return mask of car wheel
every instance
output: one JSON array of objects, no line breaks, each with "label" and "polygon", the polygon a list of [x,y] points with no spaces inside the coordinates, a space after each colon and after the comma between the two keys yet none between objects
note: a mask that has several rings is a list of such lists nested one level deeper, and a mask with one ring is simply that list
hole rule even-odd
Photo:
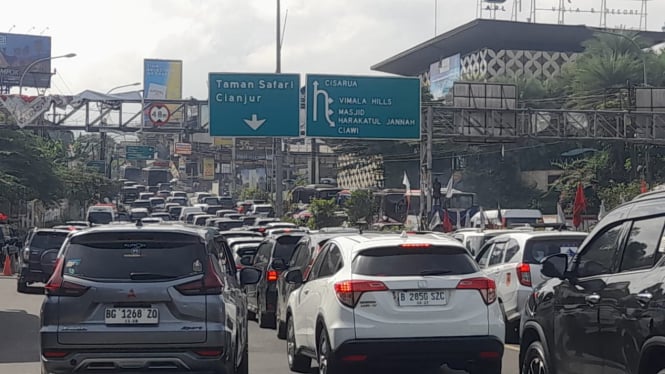
[{"label": "car wheel", "polygon": [[340,372],[339,365],[335,359],[330,345],[329,340],[326,329],[324,327],[320,333],[319,342],[317,347],[318,367],[318,374],[334,374]]},{"label": "car wheel", "polygon": [[524,360],[522,364],[522,374],[550,374],[549,365],[545,353],[544,349],[542,345],[539,341],[535,341],[529,345],[526,352],[524,356]]},{"label": "car wheel", "polygon": [[287,316],[287,334],[286,338],[287,342],[287,356],[289,368],[292,371],[300,373],[309,373],[311,369],[311,360],[310,358],[297,353],[297,348],[295,338],[295,333],[292,316]]},{"label": "car wheel", "polygon": [[519,322],[511,322],[507,319],[504,307],[502,303],[499,304],[501,310],[504,321],[505,327],[505,344],[519,344],[519,337],[518,328]]},{"label": "car wheel", "polygon": [[278,319],[277,318],[276,327],[277,331],[277,335],[278,339],[282,340],[286,339],[286,333],[287,335],[286,328],[286,324]]},{"label": "car wheel", "polygon": [[28,291],[28,287],[27,283],[24,279],[24,278],[19,277],[18,281],[17,282],[17,292],[20,293],[25,293]]},{"label": "car wheel", "polygon": [[245,344],[244,351],[242,356],[242,360],[239,366],[236,367],[235,372],[237,374],[249,374],[249,359],[248,346],[249,345]]}]

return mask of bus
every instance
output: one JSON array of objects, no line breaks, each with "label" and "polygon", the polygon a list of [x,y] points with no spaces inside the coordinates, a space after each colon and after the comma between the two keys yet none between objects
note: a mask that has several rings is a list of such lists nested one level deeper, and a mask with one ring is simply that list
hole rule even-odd
[{"label": "bus", "polygon": [[339,192],[344,189],[331,185],[323,184],[311,184],[313,185],[299,186],[292,189],[290,193],[290,202],[293,204],[309,204],[315,199],[323,199],[327,200],[332,199],[336,199]]},{"label": "bus", "polygon": [[[405,228],[410,229],[417,229],[421,228],[420,215],[420,190],[411,190],[407,193],[405,189],[386,189],[374,193],[375,201],[377,208],[377,218],[379,222],[395,222],[404,223]],[[478,210],[475,204],[475,194],[471,193],[454,190],[451,199],[445,199],[446,189],[442,188],[441,190],[443,206],[437,208],[441,211],[447,209],[451,223],[459,227],[463,227],[467,216],[472,217]],[[428,219],[432,215],[432,211],[427,214]]]},{"label": "bus", "polygon": [[143,175],[143,183],[147,186],[157,186],[161,183],[168,183],[171,179],[170,171],[168,168],[156,167],[147,167],[142,169]]},{"label": "bus", "polygon": [[125,179],[129,181],[137,182],[138,183],[142,183],[142,173],[140,168],[133,166],[129,165],[125,165],[121,167],[121,179]]}]

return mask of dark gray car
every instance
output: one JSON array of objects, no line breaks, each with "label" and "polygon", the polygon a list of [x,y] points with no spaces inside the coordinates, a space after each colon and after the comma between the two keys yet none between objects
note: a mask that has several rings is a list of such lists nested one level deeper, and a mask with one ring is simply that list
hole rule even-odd
[{"label": "dark gray car", "polygon": [[41,323],[41,356],[44,373],[84,372],[95,371],[242,373],[248,373],[248,355],[246,298],[241,287],[259,281],[260,271],[249,268],[237,271],[231,254],[214,230],[176,225],[142,226],[138,224],[100,227],[72,234],[64,243],[58,257],[53,275],[45,287],[46,296],[42,306]]}]

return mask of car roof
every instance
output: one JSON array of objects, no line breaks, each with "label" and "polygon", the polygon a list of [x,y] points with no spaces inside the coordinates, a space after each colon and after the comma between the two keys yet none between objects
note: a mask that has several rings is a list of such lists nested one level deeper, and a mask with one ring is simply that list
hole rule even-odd
[{"label": "car roof", "polygon": [[512,238],[520,240],[527,240],[533,238],[545,238],[568,237],[579,237],[583,239],[587,237],[588,233],[584,232],[572,231],[535,231],[531,232],[514,232],[502,234],[495,237],[490,240],[494,241],[498,241],[509,238]]},{"label": "car roof", "polygon": [[354,253],[367,249],[381,247],[397,246],[408,243],[417,244],[429,244],[441,246],[452,246],[467,251],[465,247],[457,240],[451,237],[440,236],[434,237],[426,235],[383,234],[385,235],[372,235],[368,236],[364,235],[359,235],[341,236],[330,239],[351,248]]},{"label": "car roof", "polygon": [[74,231],[72,235],[73,237],[85,234],[102,233],[144,232],[159,233],[177,233],[195,235],[205,239],[208,234],[209,236],[209,231],[202,227],[193,226],[169,223],[161,223],[158,225],[152,225],[148,227],[144,226],[138,226],[133,223],[118,223],[113,225],[105,225],[95,226],[86,230]]},{"label": "car roof", "polygon": [[34,233],[64,233],[68,234],[74,231],[62,228],[35,228]]}]

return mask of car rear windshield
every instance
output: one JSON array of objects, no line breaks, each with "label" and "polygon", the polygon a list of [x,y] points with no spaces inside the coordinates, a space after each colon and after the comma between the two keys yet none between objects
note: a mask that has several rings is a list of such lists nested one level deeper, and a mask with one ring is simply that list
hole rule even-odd
[{"label": "car rear windshield", "polygon": [[464,248],[448,247],[407,248],[397,247],[380,247],[366,250],[357,255],[352,264],[352,272],[355,274],[373,276],[406,276],[470,274],[478,271],[478,267]]},{"label": "car rear windshield", "polygon": [[580,237],[575,238],[573,237],[561,237],[557,238],[533,238],[528,240],[525,246],[523,262],[531,264],[540,264],[543,259],[551,255],[563,253],[567,254],[571,257],[576,254],[578,249],[584,238]]},{"label": "car rear windshield", "polygon": [[113,221],[113,214],[110,212],[99,211],[97,212],[89,212],[88,215],[88,219],[91,223],[96,224],[107,224]]},{"label": "car rear windshield", "polygon": [[67,233],[53,232],[38,232],[32,237],[29,247],[37,249],[59,249],[66,238],[68,234]]},{"label": "car rear windshield", "polygon": [[220,230],[229,230],[233,228],[239,228],[244,226],[244,225],[243,221],[219,221],[218,220],[217,225]]},{"label": "car rear windshield", "polygon": [[277,238],[274,252],[273,257],[283,259],[287,262],[290,260],[297,244],[302,237],[303,236],[291,235],[285,235]]},{"label": "car rear windshield", "polygon": [[98,233],[82,235],[72,238],[65,252],[64,267],[65,274],[86,279],[113,281],[163,281],[196,274],[203,272],[206,257],[205,247],[197,236],[178,233],[154,232],[135,232],[133,233]]}]

